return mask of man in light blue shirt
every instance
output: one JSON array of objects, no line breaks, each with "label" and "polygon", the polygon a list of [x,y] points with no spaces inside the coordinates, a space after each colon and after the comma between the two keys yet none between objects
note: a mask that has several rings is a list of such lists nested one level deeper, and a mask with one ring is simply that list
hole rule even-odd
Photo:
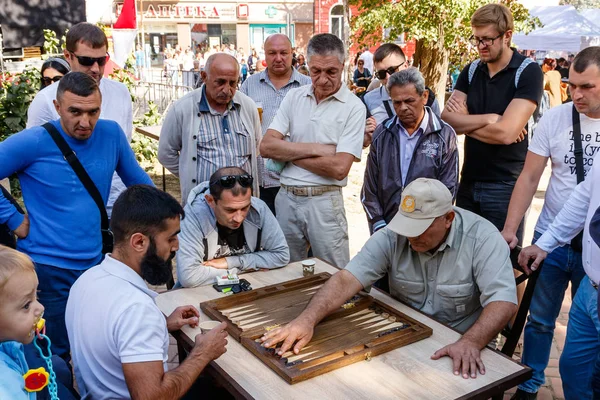
[{"label": "man in light blue shirt", "polygon": [[[284,98],[291,89],[310,84],[311,79],[292,68],[292,45],[290,40],[285,34],[273,34],[266,39],[264,45],[267,66],[266,70],[252,75],[245,80],[239,90],[254,100],[262,111],[261,127],[263,136],[274,118]],[[266,203],[275,216],[276,214],[274,201],[280,187],[279,173],[265,169],[265,162],[261,159],[258,164],[260,173],[262,177],[262,185],[260,189],[260,199]]]}]

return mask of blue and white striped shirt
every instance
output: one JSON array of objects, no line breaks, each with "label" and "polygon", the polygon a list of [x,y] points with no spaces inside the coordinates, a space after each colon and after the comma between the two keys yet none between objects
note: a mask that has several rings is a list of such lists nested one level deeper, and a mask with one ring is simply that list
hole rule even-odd
[{"label": "blue and white striped shirt", "polygon": [[240,105],[231,101],[224,113],[220,113],[211,108],[206,98],[205,88],[202,87],[202,96],[199,106],[200,122],[197,141],[197,154],[198,158],[197,169],[197,178],[198,182],[208,181],[213,173],[220,168],[230,166],[237,166],[250,173],[252,171],[250,163],[251,151],[251,139],[241,120],[240,111]]},{"label": "blue and white striped shirt", "polygon": [[[261,103],[263,111],[262,118],[262,131],[263,137],[274,118],[284,98],[291,89],[310,84],[312,83],[310,77],[302,74],[292,68],[292,74],[288,83],[278,90],[271,82],[268,75],[267,70],[260,72],[250,76],[245,80],[240,89],[242,93],[246,94],[257,103]],[[258,168],[263,178],[263,187],[267,188],[279,186],[279,174],[265,169],[263,160],[259,158]]]}]

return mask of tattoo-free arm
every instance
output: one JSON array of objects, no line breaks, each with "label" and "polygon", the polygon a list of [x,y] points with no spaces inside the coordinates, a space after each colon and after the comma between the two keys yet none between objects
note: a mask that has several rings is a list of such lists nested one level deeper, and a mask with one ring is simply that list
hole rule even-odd
[{"label": "tattoo-free arm", "polygon": [[260,144],[260,153],[262,157],[269,158],[279,161],[287,162],[301,159],[335,154],[335,146],[316,143],[297,143],[286,141],[281,133],[272,129],[268,129]]},{"label": "tattoo-free arm", "polygon": [[355,159],[354,155],[341,152],[331,156],[316,157],[300,159],[293,161],[296,165],[320,176],[332,178],[338,180],[342,180],[346,178]]},{"label": "tattoo-free arm", "polygon": [[472,115],[468,114],[466,103],[467,101],[467,95],[459,90],[454,90],[446,105],[441,117],[443,120],[453,127],[457,134],[465,134],[484,127],[497,121],[499,116],[495,114],[476,114]]},{"label": "tattoo-free arm", "polygon": [[485,143],[507,145],[514,143],[519,137],[529,118],[536,109],[536,104],[534,101],[517,98],[512,100],[503,115],[497,122],[487,125],[468,134],[468,135]]}]

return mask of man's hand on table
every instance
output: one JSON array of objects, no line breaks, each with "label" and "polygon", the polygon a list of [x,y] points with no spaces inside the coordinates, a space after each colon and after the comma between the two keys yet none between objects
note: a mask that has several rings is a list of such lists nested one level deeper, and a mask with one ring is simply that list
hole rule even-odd
[{"label": "man's hand on table", "polygon": [[[542,261],[547,257],[547,252],[543,250],[536,245],[532,245],[527,247],[523,248],[519,254],[518,261],[519,265],[523,268],[528,275],[537,269]],[[529,267],[529,263],[532,259],[534,260]]]},{"label": "man's hand on table", "polygon": [[287,352],[293,345],[293,353],[298,354],[303,347],[311,340],[314,332],[314,324],[311,324],[308,320],[298,318],[281,328],[275,329],[264,334],[261,338],[262,345],[267,348],[276,347],[277,344],[283,342],[277,353],[280,356]]},{"label": "man's hand on table", "polygon": [[225,330],[227,326],[227,322],[222,322],[222,323],[205,334],[200,334],[196,335],[194,348],[192,350],[191,354],[205,358],[209,362],[220,357],[222,355],[227,351],[226,346],[228,342],[227,339],[227,333]]},{"label": "man's hand on table", "polygon": [[228,269],[228,265],[225,257],[221,258],[219,258],[203,262],[204,267],[205,266],[212,267],[219,269]]},{"label": "man's hand on table", "polygon": [[453,362],[453,371],[455,375],[462,374],[463,378],[468,379],[469,377],[476,378],[478,369],[480,374],[485,374],[485,367],[480,356],[480,349],[478,345],[463,337],[455,343],[446,346],[435,352],[431,357],[433,360],[437,360],[445,356],[452,358]]},{"label": "man's hand on table", "polygon": [[199,319],[199,312],[194,306],[188,305],[186,306],[181,306],[175,309],[167,318],[167,328],[169,332],[173,332],[178,330],[186,325],[190,325],[193,329],[198,325]]}]

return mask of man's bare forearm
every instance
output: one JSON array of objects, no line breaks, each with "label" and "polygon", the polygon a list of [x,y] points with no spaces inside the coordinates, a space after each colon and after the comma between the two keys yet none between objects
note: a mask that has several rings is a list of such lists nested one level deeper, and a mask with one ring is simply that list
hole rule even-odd
[{"label": "man's bare forearm", "polygon": [[484,347],[503,329],[513,316],[517,309],[517,305],[510,302],[500,301],[495,301],[490,303],[485,307],[477,320],[471,328],[464,334],[462,338],[478,345],[480,350]]},{"label": "man's bare forearm", "polygon": [[197,379],[200,374],[209,363],[211,360],[203,356],[200,351],[194,348],[182,364],[173,370],[165,373],[161,385],[160,395],[157,393],[156,399],[175,398],[179,398],[187,393]]},{"label": "man's bare forearm", "polygon": [[460,113],[445,111],[442,114],[442,119],[454,128],[457,134],[467,134],[482,128],[496,121],[498,117],[493,114],[479,114],[467,115]]},{"label": "man's bare forearm", "polygon": [[328,315],[340,307],[343,303],[361,290],[362,286],[358,280],[348,271],[342,270],[333,275],[321,288],[314,296],[309,303],[304,311],[300,315],[297,319],[303,319],[313,326],[314,326]]},{"label": "man's bare forearm", "polygon": [[530,204],[537,189],[540,177],[522,173],[519,177],[513,190],[503,231],[504,230],[511,233],[516,233],[518,227]]},{"label": "man's bare forearm", "polygon": [[260,153],[263,157],[285,162],[293,161],[301,159],[335,154],[335,146],[316,143],[295,143],[276,138],[270,135],[265,135],[260,145]]},{"label": "man's bare forearm", "polygon": [[338,180],[342,180],[346,178],[349,172],[351,165],[349,166],[342,162],[335,156],[327,156],[325,157],[317,157],[300,159],[293,161],[296,165],[320,176],[332,178]]}]

